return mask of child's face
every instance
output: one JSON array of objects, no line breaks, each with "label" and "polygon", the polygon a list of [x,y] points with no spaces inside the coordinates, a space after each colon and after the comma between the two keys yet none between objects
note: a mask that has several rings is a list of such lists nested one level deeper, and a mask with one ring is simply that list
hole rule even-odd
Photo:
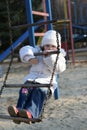
[{"label": "child's face", "polygon": [[53,45],[47,44],[45,45],[44,46],[44,50],[57,50],[57,47]]}]

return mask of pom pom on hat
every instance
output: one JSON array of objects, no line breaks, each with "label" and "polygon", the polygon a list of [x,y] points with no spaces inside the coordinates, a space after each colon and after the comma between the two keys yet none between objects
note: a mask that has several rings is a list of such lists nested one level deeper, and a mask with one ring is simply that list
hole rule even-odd
[{"label": "pom pom on hat", "polygon": [[[45,45],[49,45],[47,44],[53,45],[57,47],[57,40],[56,31],[54,30],[50,30],[46,32],[42,39],[41,46],[42,47]],[[58,38],[59,44],[59,48],[61,48],[61,37],[59,33],[58,34]]]}]

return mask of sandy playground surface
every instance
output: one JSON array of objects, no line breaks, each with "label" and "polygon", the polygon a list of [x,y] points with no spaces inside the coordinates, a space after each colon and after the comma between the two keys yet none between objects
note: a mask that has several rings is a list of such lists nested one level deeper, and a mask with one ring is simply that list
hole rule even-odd
[{"label": "sandy playground surface", "polygon": [[[15,124],[10,120],[6,120],[0,119],[0,130],[43,130],[87,130],[87,62],[86,64],[82,63],[84,64],[77,64],[73,66],[74,65],[67,65],[67,70],[63,73],[60,76],[59,82],[60,90],[60,96],[59,100],[54,100],[52,97],[48,102],[44,112],[44,117],[42,122],[29,125],[24,123],[22,123],[19,125]],[[7,107],[10,105],[15,105],[17,101],[19,88],[5,88],[0,99],[0,114],[7,114],[8,116]],[[7,80],[7,83],[23,83],[22,79],[28,72],[28,65],[25,65],[21,63],[14,63],[11,68],[11,70]],[[2,64],[3,72],[3,78],[0,78],[0,89],[2,85],[4,77],[8,67],[8,64]]]}]

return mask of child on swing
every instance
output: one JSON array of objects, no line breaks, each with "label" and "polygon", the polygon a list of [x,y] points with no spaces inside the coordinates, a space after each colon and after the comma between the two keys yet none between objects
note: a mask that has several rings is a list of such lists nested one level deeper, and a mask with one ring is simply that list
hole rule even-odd
[{"label": "child on swing", "polygon": [[[59,33],[58,33],[54,30],[51,30],[47,31],[42,39],[41,46],[36,46],[35,48],[31,46],[27,45],[21,48],[19,52],[21,61],[28,64],[32,65],[30,69],[29,74],[25,77],[24,82],[26,84],[32,83],[39,84],[49,84],[50,82],[51,77],[53,70],[53,69],[57,54],[50,54],[50,55],[46,52],[53,51],[57,51],[57,44],[60,44],[59,45],[60,52],[58,55],[58,59],[54,76],[52,81],[52,85],[53,85],[50,89],[50,90],[53,95],[54,91],[54,90],[57,85],[56,76],[57,74],[62,72],[66,69],[66,65],[65,56],[61,51],[61,37]],[[39,118],[40,115],[44,104],[44,100],[46,99],[47,91],[48,93],[48,88],[46,87],[33,87],[35,88],[31,87],[27,88],[26,87],[22,87],[20,90],[19,94],[19,98],[16,107],[14,106],[10,106],[8,107],[8,111],[10,115],[10,116],[28,118]],[[42,56],[34,56],[34,52],[35,54],[37,52],[43,52],[46,54]],[[20,121],[14,120],[13,120],[15,123],[20,124]],[[58,36],[58,43],[57,43],[57,39],[56,32]]]}]

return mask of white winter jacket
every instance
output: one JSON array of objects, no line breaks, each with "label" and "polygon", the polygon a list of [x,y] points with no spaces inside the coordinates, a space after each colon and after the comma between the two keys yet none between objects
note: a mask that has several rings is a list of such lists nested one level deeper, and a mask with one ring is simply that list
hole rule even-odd
[{"label": "white winter jacket", "polygon": [[[38,59],[38,64],[33,64],[30,69],[29,72],[29,74],[24,78],[24,82],[29,81],[35,81],[42,84],[50,83],[51,76],[53,71],[54,63],[56,59],[57,54],[53,54],[46,57],[44,56],[37,56],[35,57],[34,54],[34,53],[42,51],[41,50],[39,46],[36,46],[35,48],[28,45],[23,47],[22,47],[19,52],[21,61],[25,63],[29,63],[29,60],[32,58],[36,58]],[[61,52],[58,57],[58,61],[57,62],[55,74],[53,78],[53,85],[51,89],[52,89],[52,92],[54,92],[54,88],[55,89],[57,85],[56,76],[57,74],[63,72],[66,68],[66,62],[63,54]]]}]

